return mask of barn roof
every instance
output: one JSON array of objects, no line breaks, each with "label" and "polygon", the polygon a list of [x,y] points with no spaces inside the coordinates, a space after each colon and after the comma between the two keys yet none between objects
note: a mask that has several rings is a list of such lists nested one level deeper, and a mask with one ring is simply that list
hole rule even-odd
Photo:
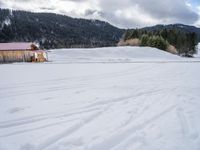
[{"label": "barn roof", "polygon": [[38,49],[36,45],[34,43],[28,42],[29,43],[23,42],[18,42],[16,43],[0,43],[0,51],[6,50],[10,51],[8,50],[33,50],[36,48],[33,48],[33,46],[37,48]]}]

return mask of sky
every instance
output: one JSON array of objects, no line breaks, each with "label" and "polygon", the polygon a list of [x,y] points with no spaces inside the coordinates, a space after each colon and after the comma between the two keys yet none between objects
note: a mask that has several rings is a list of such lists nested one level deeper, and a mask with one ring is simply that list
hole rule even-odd
[{"label": "sky", "polygon": [[200,0],[0,0],[0,7],[18,10],[23,10],[37,12],[49,12],[56,13],[78,18],[95,19],[106,21],[118,27],[123,28],[137,28],[159,24],[166,24],[181,23],[189,25],[194,25],[200,28]]}]

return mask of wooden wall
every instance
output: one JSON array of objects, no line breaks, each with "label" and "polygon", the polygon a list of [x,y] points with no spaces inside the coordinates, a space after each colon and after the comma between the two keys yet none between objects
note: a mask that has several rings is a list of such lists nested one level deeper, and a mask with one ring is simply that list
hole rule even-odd
[{"label": "wooden wall", "polygon": [[[34,53],[33,51],[19,51],[21,50],[15,51],[17,50],[13,51],[9,51],[5,50],[7,51],[0,51],[0,63],[4,63],[19,62],[31,62],[33,61]],[[40,61],[41,63],[41,60]]]},{"label": "wooden wall", "polygon": [[31,56],[33,56],[33,53],[29,51],[0,51],[0,63],[4,63],[17,62],[31,62]]}]

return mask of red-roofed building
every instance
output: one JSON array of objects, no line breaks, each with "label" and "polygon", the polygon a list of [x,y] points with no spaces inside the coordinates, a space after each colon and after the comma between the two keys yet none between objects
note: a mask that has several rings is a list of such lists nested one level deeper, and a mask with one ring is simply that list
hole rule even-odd
[{"label": "red-roofed building", "polygon": [[36,44],[32,43],[18,42],[16,43],[0,43],[0,63],[18,62],[42,62],[47,61],[47,55],[45,51],[43,50],[39,50],[39,48]]}]

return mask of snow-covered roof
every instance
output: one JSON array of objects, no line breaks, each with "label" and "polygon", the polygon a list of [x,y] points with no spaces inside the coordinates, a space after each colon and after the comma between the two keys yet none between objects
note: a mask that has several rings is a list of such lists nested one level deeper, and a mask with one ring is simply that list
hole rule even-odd
[{"label": "snow-covered roof", "polygon": [[16,42],[14,43],[0,43],[0,51],[11,50],[33,50],[33,46],[38,47],[36,45],[30,42]]}]

